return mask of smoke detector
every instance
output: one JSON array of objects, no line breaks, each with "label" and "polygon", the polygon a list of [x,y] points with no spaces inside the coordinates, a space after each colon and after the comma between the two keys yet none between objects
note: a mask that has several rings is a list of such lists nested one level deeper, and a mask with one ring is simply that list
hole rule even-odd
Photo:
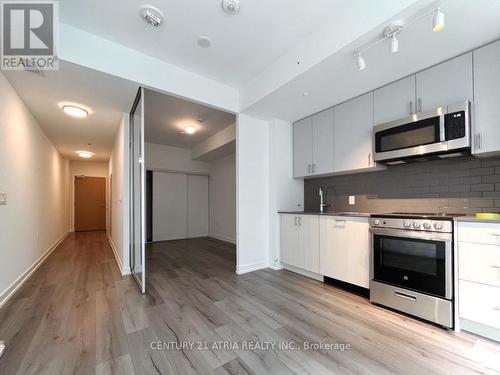
[{"label": "smoke detector", "polygon": [[164,19],[163,13],[157,8],[153,6],[149,5],[144,5],[139,8],[139,16],[148,24],[154,27],[158,27],[163,23]]},{"label": "smoke detector", "polygon": [[231,15],[236,14],[239,12],[240,6],[239,0],[222,0],[222,4],[221,4],[223,9],[226,13]]}]

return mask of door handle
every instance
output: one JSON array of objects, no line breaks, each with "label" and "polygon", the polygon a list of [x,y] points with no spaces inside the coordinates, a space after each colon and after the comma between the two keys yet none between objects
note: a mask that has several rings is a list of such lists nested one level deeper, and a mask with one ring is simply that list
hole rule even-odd
[{"label": "door handle", "polygon": [[397,291],[393,293],[398,297],[401,298],[415,302],[416,302],[417,298],[414,296],[399,292],[398,293]]},{"label": "door handle", "polygon": [[413,101],[409,101],[409,114],[412,115],[414,113],[413,108]]},{"label": "door handle", "polygon": [[418,98],[418,107],[417,112],[422,112],[422,102],[421,98]]}]

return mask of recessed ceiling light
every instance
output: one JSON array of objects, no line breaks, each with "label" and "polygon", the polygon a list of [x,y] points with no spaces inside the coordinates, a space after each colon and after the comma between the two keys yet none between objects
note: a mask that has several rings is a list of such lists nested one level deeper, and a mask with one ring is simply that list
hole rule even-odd
[{"label": "recessed ceiling light", "polygon": [[139,8],[139,16],[148,24],[154,27],[158,27],[163,23],[164,19],[163,13],[157,8],[153,6],[149,5],[144,5]]},{"label": "recessed ceiling light", "polygon": [[195,133],[196,131],[197,130],[193,127],[187,127],[184,129],[185,133],[190,134],[190,135]]},{"label": "recessed ceiling light", "polygon": [[231,15],[236,14],[239,12],[240,6],[239,0],[222,0],[221,6],[226,13]]},{"label": "recessed ceiling light", "polygon": [[92,158],[95,154],[93,152],[87,151],[76,151],[76,154],[81,158],[86,158],[84,159]]},{"label": "recessed ceiling light", "polygon": [[197,43],[200,47],[204,48],[207,48],[211,46],[212,45],[212,41],[209,37],[205,36],[201,36],[197,39]]},{"label": "recessed ceiling light", "polygon": [[88,115],[88,111],[80,107],[72,105],[64,105],[62,108],[63,112],[70,116],[78,118],[86,118]]}]

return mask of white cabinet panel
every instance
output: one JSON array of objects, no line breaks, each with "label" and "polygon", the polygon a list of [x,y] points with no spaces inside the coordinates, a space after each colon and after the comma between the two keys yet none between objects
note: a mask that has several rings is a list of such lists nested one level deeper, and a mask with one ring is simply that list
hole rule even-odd
[{"label": "white cabinet panel", "polygon": [[500,288],[490,286],[461,280],[459,283],[459,316],[479,323],[483,325],[495,328],[500,330]]},{"label": "white cabinet panel", "polygon": [[187,238],[208,236],[208,205],[209,207],[208,198],[208,176],[188,175],[187,180]]},{"label": "white cabinet panel", "polygon": [[313,144],[312,118],[308,117],[293,124],[293,164],[294,177],[303,177],[309,175],[311,172],[311,167],[313,156],[312,150]]},{"label": "white cabinet panel", "polygon": [[483,244],[500,245],[500,224],[493,223],[473,222],[461,222],[458,226],[458,238],[459,242],[466,242]]},{"label": "white cabinet panel", "polygon": [[183,174],[159,172],[153,172],[153,241],[160,241],[186,238],[187,230],[187,175]]},{"label": "white cabinet panel", "polygon": [[434,109],[438,107],[468,100],[473,101],[473,88],[472,53],[468,53],[428,69],[416,74],[416,86],[418,111],[426,111]]},{"label": "white cabinet panel", "polygon": [[329,109],[316,114],[312,117],[313,131],[313,135],[312,150],[313,154],[312,161],[312,174],[319,174],[332,173],[334,170],[334,132],[333,109]]},{"label": "white cabinet panel", "polygon": [[288,265],[317,273],[319,273],[319,218],[314,215],[293,215],[281,214],[281,262]]},{"label": "white cabinet panel", "polygon": [[486,284],[494,286],[500,287],[500,246],[495,246],[463,242],[459,242],[459,279]]},{"label": "white cabinet panel", "polygon": [[376,125],[406,117],[412,114],[416,110],[415,93],[415,75],[405,78],[383,87],[374,91],[374,124]]},{"label": "white cabinet panel", "polygon": [[369,260],[370,248],[369,225],[367,218],[343,217],[320,217],[320,274],[330,277],[362,287],[369,288]]},{"label": "white cabinet panel", "polygon": [[500,152],[500,119],[498,115],[498,109],[500,101],[500,41],[498,41],[474,51],[474,101],[475,123],[474,121],[476,145],[472,148],[476,156],[490,156]]},{"label": "white cabinet panel", "polygon": [[373,92],[361,96],[334,107],[334,125],[335,131],[334,139],[335,171],[337,172],[368,168],[373,166],[372,158],[373,118]]}]

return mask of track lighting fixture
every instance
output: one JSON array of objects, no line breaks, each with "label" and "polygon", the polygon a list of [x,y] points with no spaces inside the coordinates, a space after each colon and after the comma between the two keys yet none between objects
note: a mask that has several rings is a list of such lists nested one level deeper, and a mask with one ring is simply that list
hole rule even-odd
[{"label": "track lighting fixture", "polygon": [[360,71],[365,69],[366,68],[366,64],[364,59],[361,54],[360,52],[358,55],[358,63],[357,61],[358,66],[358,70]]},{"label": "track lighting fixture", "polygon": [[440,8],[437,8],[433,16],[433,25],[432,30],[435,32],[439,32],[443,30],[445,26],[444,14],[440,11]]}]

